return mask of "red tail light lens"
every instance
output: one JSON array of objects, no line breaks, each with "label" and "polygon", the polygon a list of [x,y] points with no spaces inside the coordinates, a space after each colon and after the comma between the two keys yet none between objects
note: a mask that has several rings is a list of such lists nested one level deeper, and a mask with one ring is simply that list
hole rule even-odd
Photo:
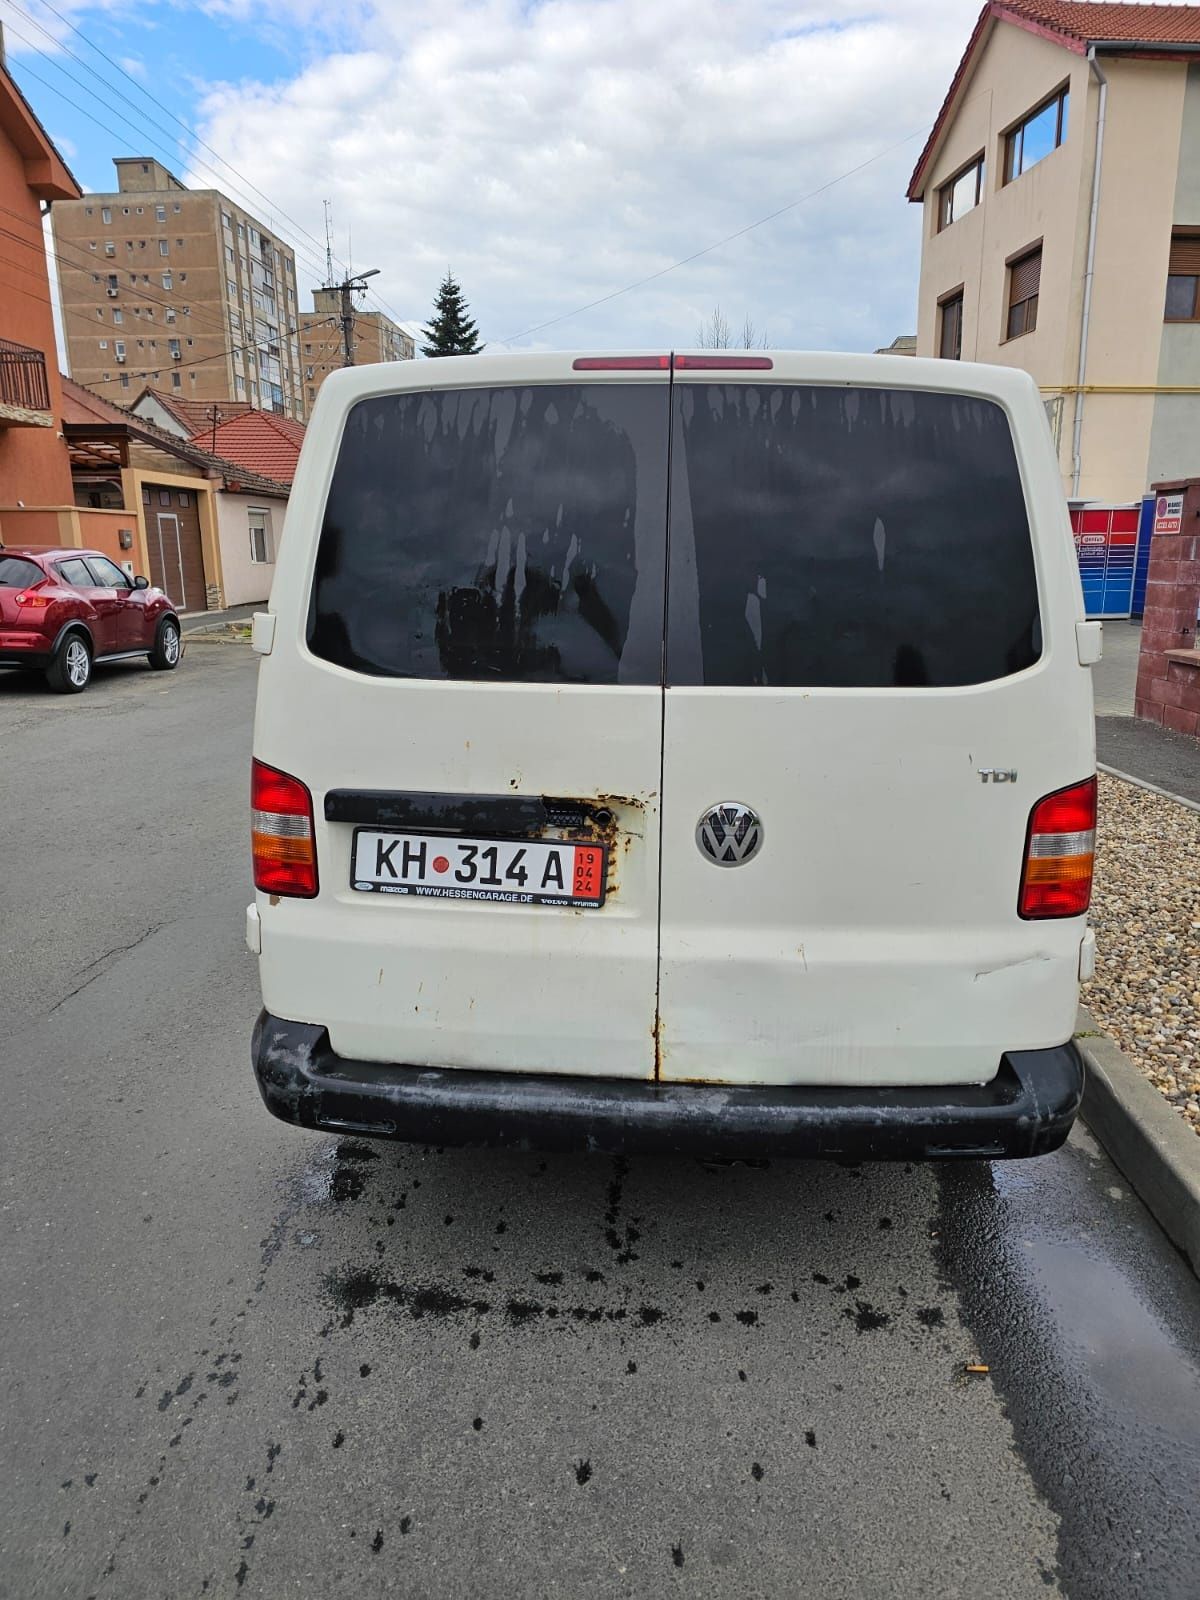
[{"label": "red tail light lens", "polygon": [[734,355],[675,355],[674,360],[675,370],[757,370],[768,371],[773,369],[773,360],[766,356]]},{"label": "red tail light lens", "polygon": [[311,795],[305,783],[254,759],[252,763],[251,803],[252,813],[252,850],[255,888],[280,896],[311,898],[319,892]]},{"label": "red tail light lens", "polygon": [[624,370],[670,370],[671,358],[669,354],[660,355],[641,355],[582,357],[576,358],[573,362],[573,370],[580,371]]},{"label": "red tail light lens", "polygon": [[1038,801],[1031,814],[1019,902],[1019,916],[1029,920],[1079,916],[1086,912],[1090,903],[1093,875],[1098,782],[1094,776],[1083,782],[1055,792]]},{"label": "red tail light lens", "polygon": [[15,596],[15,603],[19,608],[41,610],[49,608],[53,602],[53,596],[24,589]]}]

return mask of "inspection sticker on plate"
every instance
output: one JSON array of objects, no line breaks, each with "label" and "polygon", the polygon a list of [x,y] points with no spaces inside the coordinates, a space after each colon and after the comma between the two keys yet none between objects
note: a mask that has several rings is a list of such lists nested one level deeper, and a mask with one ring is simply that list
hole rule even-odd
[{"label": "inspection sticker on plate", "polygon": [[353,889],[363,892],[397,894],[420,898],[477,900],[519,905],[568,905],[579,908],[598,908],[603,904],[605,887],[605,847],[564,841],[507,841],[359,829],[354,834],[350,882]]}]

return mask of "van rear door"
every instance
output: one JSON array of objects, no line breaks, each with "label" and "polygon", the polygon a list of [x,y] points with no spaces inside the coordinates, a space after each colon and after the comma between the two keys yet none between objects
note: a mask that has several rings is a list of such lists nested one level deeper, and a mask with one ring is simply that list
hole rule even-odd
[{"label": "van rear door", "polygon": [[289,513],[272,604],[284,625],[261,669],[255,753],[259,760],[303,780],[312,791],[320,884],[316,899],[273,902],[260,892],[263,1002],[277,1016],[327,1025],[336,1053],[361,1060],[462,1068],[651,1078],[654,1074],[663,631],[670,373],[666,357],[644,371],[573,371],[569,357],[510,360],[482,356],[394,368],[333,378],[323,390]]},{"label": "van rear door", "polygon": [[905,364],[783,356],[770,374],[704,374],[676,358],[673,398],[667,687],[665,691],[659,1048],[662,1079],[875,1086],[989,1081],[1004,1050],[1058,1045],[1072,1033],[1082,920],[1023,922],[1017,909],[1030,808],[1038,798],[1093,772],[1090,682],[1076,655],[1073,621],[1081,615],[1060,484],[1036,392],[1024,376],[914,362]]}]

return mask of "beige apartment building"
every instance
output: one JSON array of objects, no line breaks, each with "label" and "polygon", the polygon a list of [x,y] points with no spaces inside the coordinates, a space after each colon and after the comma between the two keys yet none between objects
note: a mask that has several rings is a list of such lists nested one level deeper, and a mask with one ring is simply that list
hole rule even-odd
[{"label": "beige apartment building", "polygon": [[984,7],[912,178],[908,198],[924,205],[918,316],[918,354],[1014,365],[1031,372],[1043,390],[1067,495],[1074,501],[1133,502],[1157,481],[1200,474],[1200,6],[1074,3],[1070,0],[1005,0]]},{"label": "beige apartment building", "polygon": [[216,190],[191,190],[153,158],[116,158],[117,191],[53,204],[51,214],[62,314],[72,378],[111,400],[126,404],[150,384],[190,401],[240,401],[302,421],[308,416],[300,359],[295,256],[288,246],[250,214]]},{"label": "beige apartment building", "polygon": [[[344,343],[341,322],[341,295],[338,289],[322,288],[313,291],[314,311],[300,313],[300,335],[306,404],[310,410],[325,376],[343,365]],[[415,354],[414,339],[382,312],[366,312],[355,310],[352,337],[355,365],[414,359]]]}]

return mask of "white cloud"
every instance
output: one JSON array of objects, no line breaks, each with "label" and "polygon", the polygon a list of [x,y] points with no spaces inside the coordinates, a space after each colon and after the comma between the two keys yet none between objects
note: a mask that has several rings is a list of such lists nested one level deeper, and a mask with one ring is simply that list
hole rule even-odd
[{"label": "white cloud", "polygon": [[[849,4],[751,0],[445,0],[435,8],[381,0],[347,15],[353,49],[319,58],[287,82],[213,84],[202,102],[203,134],[241,172],[319,239],[323,237],[321,198],[332,198],[339,256],[352,229],[354,264],[382,268],[378,293],[402,318],[425,320],[444,267],[451,265],[487,340],[502,340],[643,278],[812,191],[913,134],[900,149],[743,237],[646,286],[535,335],[537,346],[687,344],[716,302],[736,326],[746,313],[780,346],[870,348],[914,327],[919,218],[903,199],[907,179],[971,28],[973,13],[949,0],[858,14]],[[271,27],[310,20],[316,0],[255,0],[253,13]],[[249,0],[213,0],[225,16],[250,17]]]}]

